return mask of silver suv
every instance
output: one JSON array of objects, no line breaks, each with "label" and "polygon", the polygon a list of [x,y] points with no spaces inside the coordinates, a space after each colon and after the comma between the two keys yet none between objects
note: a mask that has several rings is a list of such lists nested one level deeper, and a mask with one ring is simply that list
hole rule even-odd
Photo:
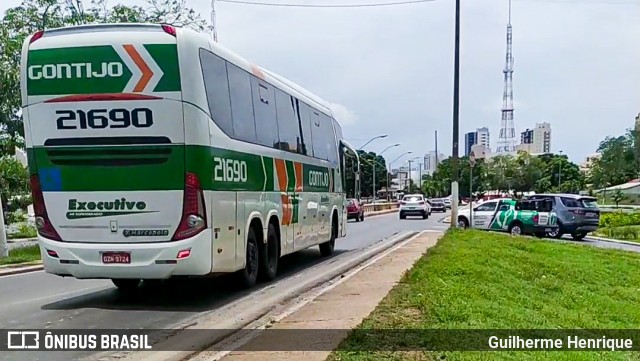
[{"label": "silver suv", "polygon": [[410,195],[405,195],[400,203],[399,212],[399,219],[405,219],[407,215],[421,216],[423,219],[427,219],[431,213],[431,207],[422,194],[414,194]]},{"label": "silver suv", "polygon": [[572,194],[537,194],[526,197],[528,199],[543,199],[551,201],[557,217],[558,228],[547,235],[554,238],[560,238],[565,234],[571,234],[572,238],[576,240],[581,240],[590,232],[597,231],[599,224],[600,211],[596,202],[596,198],[592,197]]}]

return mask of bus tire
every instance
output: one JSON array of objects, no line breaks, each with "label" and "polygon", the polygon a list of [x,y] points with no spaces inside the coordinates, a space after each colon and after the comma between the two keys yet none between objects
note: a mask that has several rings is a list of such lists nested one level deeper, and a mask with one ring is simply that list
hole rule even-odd
[{"label": "bus tire", "polygon": [[334,212],[331,224],[331,236],[330,240],[319,245],[321,256],[326,257],[330,256],[333,254],[335,246],[335,241],[337,237],[338,230],[338,226],[337,217]]},{"label": "bus tire", "polygon": [[259,251],[256,233],[253,226],[251,226],[248,231],[245,257],[246,257],[245,267],[243,269],[239,270],[237,274],[240,287],[245,289],[253,287],[256,284],[259,267]]},{"label": "bus tire", "polygon": [[137,279],[111,279],[112,283],[117,287],[119,291],[128,292],[132,292],[136,290],[139,286],[141,280]]},{"label": "bus tire", "polygon": [[276,228],[272,222],[269,223],[267,238],[267,243],[261,248],[258,277],[262,281],[271,281],[276,278],[280,253],[279,247],[280,241]]}]

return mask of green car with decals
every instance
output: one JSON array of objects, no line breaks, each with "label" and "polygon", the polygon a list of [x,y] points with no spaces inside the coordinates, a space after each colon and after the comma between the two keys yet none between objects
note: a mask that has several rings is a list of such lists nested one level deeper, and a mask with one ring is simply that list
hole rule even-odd
[{"label": "green car with decals", "polygon": [[[518,200],[507,198],[486,201],[474,207],[472,215],[469,209],[462,210],[459,214],[458,220],[459,226],[467,228],[471,224],[473,228],[497,231],[504,231],[515,235],[524,234],[535,235],[539,237],[543,237],[557,229],[557,218],[552,208],[552,204],[544,201]],[[471,218],[472,222],[468,222]]]},{"label": "green car with decals", "polygon": [[490,225],[490,230],[507,231],[512,234],[533,234],[540,237],[544,237],[548,233],[552,232],[557,226],[557,218],[551,207],[547,207],[541,202],[510,200],[502,200],[499,205],[493,220]]}]

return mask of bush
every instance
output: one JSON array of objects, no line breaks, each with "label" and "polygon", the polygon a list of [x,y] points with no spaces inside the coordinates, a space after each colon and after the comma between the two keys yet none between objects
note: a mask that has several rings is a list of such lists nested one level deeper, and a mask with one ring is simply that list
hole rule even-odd
[{"label": "bush", "polygon": [[6,223],[9,224],[15,223],[19,223],[27,221],[27,216],[24,212],[20,211],[16,211],[14,212],[8,212],[6,218]]},{"label": "bush", "polygon": [[597,233],[609,238],[624,240],[636,240],[640,238],[640,226],[623,226],[621,227],[609,227],[598,229]]},{"label": "bush", "polygon": [[599,223],[600,227],[618,227],[627,226],[640,225],[640,212],[627,213],[621,212],[613,212],[609,213],[601,213]]},{"label": "bush", "polygon": [[36,228],[28,224],[24,223],[19,225],[18,226],[17,231],[8,234],[8,238],[11,239],[37,238],[37,232]]}]

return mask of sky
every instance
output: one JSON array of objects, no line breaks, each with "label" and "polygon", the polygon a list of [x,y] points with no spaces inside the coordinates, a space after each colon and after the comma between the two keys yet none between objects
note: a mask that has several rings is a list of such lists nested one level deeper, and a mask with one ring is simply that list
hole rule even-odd
[{"label": "sky", "polygon": [[[387,134],[387,138],[374,140],[364,150],[379,152],[391,144],[401,143],[384,154],[388,162],[408,150],[421,157],[435,148],[434,132],[438,130],[438,147],[440,152],[450,156],[452,145],[454,26],[454,0],[436,0],[432,2],[405,5],[361,8],[303,8],[263,6],[216,2],[218,41],[250,61],[287,78],[332,103],[348,142],[359,147],[375,136]],[[514,0],[512,6],[514,71],[513,75],[514,115],[518,144],[521,132],[539,122],[550,122],[552,130],[551,152],[562,151],[578,164],[596,150],[600,141],[607,136],[621,135],[634,124],[634,119],[640,112],[640,25],[638,18],[640,3],[636,0]],[[497,144],[501,115],[508,0],[464,0],[461,6],[460,118],[459,153],[464,156],[464,134],[484,125],[490,129],[493,151]],[[396,0],[255,0],[282,3],[315,4],[359,4]],[[210,0],[186,0],[187,4],[210,19]],[[20,0],[2,0],[0,11],[19,4]],[[110,0],[109,4],[139,4],[134,0],[118,1]]]}]

